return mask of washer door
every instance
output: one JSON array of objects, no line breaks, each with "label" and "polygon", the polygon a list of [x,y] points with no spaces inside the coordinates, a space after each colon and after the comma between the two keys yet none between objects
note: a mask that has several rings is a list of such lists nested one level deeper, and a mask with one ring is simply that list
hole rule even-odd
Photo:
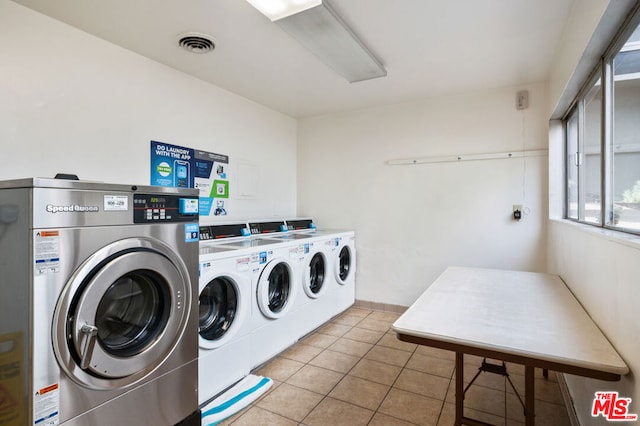
[{"label": "washer door", "polygon": [[52,333],[55,353],[60,365],[73,380],[90,388],[103,389],[120,388],[137,382],[160,365],[176,345],[184,331],[190,310],[190,282],[188,273],[182,260],[165,244],[151,239],[133,238],[114,243],[100,250],[88,258],[74,273],[66,285],[56,306]]},{"label": "washer door", "polygon": [[199,300],[199,336],[200,347],[210,349],[219,347],[232,338],[242,325],[247,310],[241,288],[245,287],[250,290],[250,280],[243,280],[239,277],[228,275],[220,275],[208,279],[208,281],[200,291]]},{"label": "washer door", "polygon": [[282,258],[275,258],[266,265],[260,275],[257,286],[257,303],[260,310],[265,317],[275,319],[284,316],[292,306],[295,295],[295,287],[293,271],[291,264]]},{"label": "washer door", "polygon": [[349,246],[346,245],[341,247],[335,264],[335,268],[336,279],[339,284],[344,285],[349,277],[350,275],[352,263],[352,257],[351,250]]},{"label": "washer door", "polygon": [[318,298],[323,294],[327,287],[325,284],[325,278],[327,270],[327,258],[323,252],[317,252],[305,262],[303,281],[304,281],[303,289],[309,298]]}]

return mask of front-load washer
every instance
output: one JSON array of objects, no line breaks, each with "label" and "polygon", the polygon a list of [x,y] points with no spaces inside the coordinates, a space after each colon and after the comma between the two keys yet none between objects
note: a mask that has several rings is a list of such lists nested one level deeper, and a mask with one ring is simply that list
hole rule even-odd
[{"label": "front-load washer", "polygon": [[0,182],[0,267],[4,276],[3,296],[0,300],[0,336],[12,336],[19,344],[8,351],[15,352],[14,375],[19,378],[9,390],[12,394],[6,401],[15,405],[20,424],[42,425],[155,424],[173,425],[187,418],[199,425],[197,385],[197,295],[198,227],[198,191],[35,178]]},{"label": "front-load washer", "polygon": [[198,375],[199,391],[199,405],[203,405],[230,386],[248,374],[250,370],[250,348],[249,339],[252,296],[250,258],[236,247],[225,243],[241,237],[246,229],[246,223],[212,226],[200,226],[201,236],[199,266],[199,323],[198,327],[199,339]]},{"label": "front-load washer", "polygon": [[285,220],[268,220],[254,221],[248,223],[251,234],[251,239],[232,243],[236,248],[250,254],[252,275],[252,281],[251,350],[251,367],[255,368],[295,343],[298,338],[295,318],[292,314],[299,299],[300,288],[299,267],[301,253],[290,243],[280,238],[287,230]]},{"label": "front-load washer", "polygon": [[285,243],[271,243],[258,250],[253,247],[252,289],[253,303],[252,307],[251,362],[252,368],[257,367],[295,343],[298,338],[294,323],[293,309],[299,288],[298,277],[298,265],[288,257],[289,249]]},{"label": "front-load washer", "polygon": [[299,298],[304,300],[296,304],[296,312],[294,324],[298,329],[298,338],[302,337],[324,324],[332,318],[336,303],[336,291],[332,291],[336,287],[333,276],[333,255],[332,246],[325,238],[313,237],[299,245],[298,251],[302,251],[304,255],[300,261],[300,283],[302,290]]},{"label": "front-load washer", "polygon": [[297,290],[298,296],[294,301],[292,309],[297,310],[317,299],[325,293],[328,289],[326,277],[329,273],[328,266],[328,252],[320,250],[314,243],[314,236],[309,233],[304,233],[296,230],[288,231],[285,227],[285,231],[264,235],[267,239],[272,239],[279,244],[279,247],[285,247],[289,249],[279,251],[294,264],[298,266],[300,274],[296,281],[299,285]]},{"label": "front-load washer", "polygon": [[332,270],[328,284],[328,288],[329,298],[333,298],[333,303],[327,305],[327,313],[329,316],[327,320],[343,312],[354,304],[355,300],[356,251],[355,240],[355,234],[353,231],[319,230],[312,226],[315,229],[305,234],[314,236],[314,244],[323,247],[328,251],[329,263]]},{"label": "front-load washer", "polygon": [[336,234],[334,238],[335,243],[333,246],[333,259],[334,277],[337,284],[335,290],[336,298],[335,313],[336,315],[344,311],[353,305],[355,301],[356,254],[355,235],[354,231],[344,231]]},{"label": "front-load washer", "polygon": [[250,257],[234,248],[225,249],[224,245],[219,245],[210,252],[210,247],[201,247],[200,266],[199,317],[199,371],[198,375],[199,391],[199,402],[201,406],[245,376],[250,372],[250,341],[249,337],[251,316],[252,291]]},{"label": "front-load washer", "polygon": [[[304,231],[313,229],[305,226],[303,231],[297,228],[289,228],[289,231],[275,237],[284,242],[289,249],[289,256],[299,267],[299,291],[294,306],[294,319],[291,326],[298,338],[303,337],[329,320],[332,316],[331,312],[335,309],[335,299],[333,289],[333,283],[332,246],[333,240],[326,238],[319,238],[310,232]],[[288,226],[291,221],[287,221]]]},{"label": "front-load washer", "polygon": [[[279,257],[286,260],[296,272],[300,269],[299,265],[305,258],[304,246],[299,241],[304,240],[310,241],[311,237],[307,235],[299,235],[293,232],[288,232],[286,223],[284,219],[272,220],[263,221],[251,221],[248,223],[254,243],[260,241],[264,244],[273,246]],[[300,277],[296,276],[294,280],[296,288],[292,289],[290,296],[296,296],[289,299],[287,305],[287,311],[294,310],[301,305],[307,302],[307,298],[301,295],[302,289]]]},{"label": "front-load washer", "polygon": [[304,254],[300,257],[302,274],[301,281],[304,292],[310,300],[318,300],[330,290],[330,283],[332,267],[332,248],[331,239],[324,234],[317,232],[313,219],[308,219],[296,219],[286,220],[288,232],[281,237],[284,241],[291,241],[300,248],[297,251]]}]

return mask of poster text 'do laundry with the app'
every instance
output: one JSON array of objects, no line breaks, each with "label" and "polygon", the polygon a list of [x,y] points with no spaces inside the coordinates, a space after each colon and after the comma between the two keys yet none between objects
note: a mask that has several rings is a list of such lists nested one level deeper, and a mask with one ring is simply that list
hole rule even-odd
[{"label": "poster text 'do laundry with the app'", "polygon": [[150,165],[151,172],[150,181],[151,185],[182,188],[195,188],[199,190],[199,213],[201,217],[214,216],[227,216],[229,209],[228,203],[230,191],[229,184],[229,156],[151,140]]}]

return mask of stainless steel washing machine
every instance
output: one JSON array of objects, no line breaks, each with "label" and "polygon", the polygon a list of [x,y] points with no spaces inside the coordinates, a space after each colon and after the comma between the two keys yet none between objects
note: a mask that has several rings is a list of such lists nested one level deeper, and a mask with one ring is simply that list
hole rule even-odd
[{"label": "stainless steel washing machine", "polygon": [[38,178],[0,182],[0,265],[3,293],[0,300],[0,345],[0,361],[9,359],[14,369],[11,393],[5,375],[0,375],[0,391],[12,398],[12,415],[29,425],[90,425],[145,424],[170,425],[192,419],[199,423],[197,390],[198,322],[197,301],[198,277],[198,191],[142,186],[130,186],[78,181]]}]

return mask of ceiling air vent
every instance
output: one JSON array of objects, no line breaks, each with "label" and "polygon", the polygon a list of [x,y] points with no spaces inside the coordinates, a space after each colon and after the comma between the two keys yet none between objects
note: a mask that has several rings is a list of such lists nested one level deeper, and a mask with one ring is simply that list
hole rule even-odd
[{"label": "ceiling air vent", "polygon": [[201,54],[207,53],[214,50],[215,44],[211,36],[204,34],[200,33],[196,33],[190,32],[178,36],[178,42],[179,46],[188,51],[192,53]]}]

